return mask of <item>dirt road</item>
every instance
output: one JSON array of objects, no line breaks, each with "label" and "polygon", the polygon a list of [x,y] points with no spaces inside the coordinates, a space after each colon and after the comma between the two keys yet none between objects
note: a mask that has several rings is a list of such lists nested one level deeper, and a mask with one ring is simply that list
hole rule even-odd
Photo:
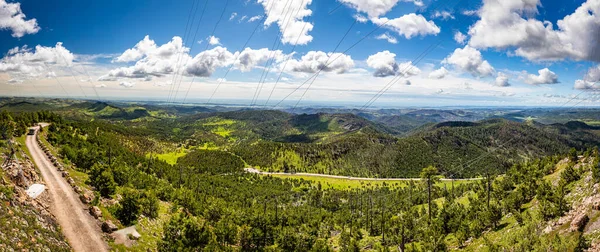
[{"label": "dirt road", "polygon": [[30,152],[35,163],[40,170],[47,187],[52,201],[50,207],[51,213],[55,215],[63,233],[74,251],[108,251],[107,243],[103,240],[100,227],[97,225],[95,219],[87,212],[84,204],[80,201],[78,196],[56,168],[48,159],[38,144],[34,135],[28,135],[26,145]]}]

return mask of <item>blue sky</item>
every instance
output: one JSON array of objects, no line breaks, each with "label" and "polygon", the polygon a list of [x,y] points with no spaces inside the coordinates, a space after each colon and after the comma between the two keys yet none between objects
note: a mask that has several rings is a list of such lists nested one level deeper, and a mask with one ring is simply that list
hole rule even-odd
[{"label": "blue sky", "polygon": [[[307,104],[345,104],[361,107],[391,82],[391,87],[371,106],[554,106],[581,101],[581,105],[595,105],[589,95],[600,78],[600,54],[593,34],[600,32],[600,0],[575,1],[497,0],[472,1],[460,0],[437,1],[425,0],[230,0],[134,1],[0,0],[0,49],[4,56],[0,62],[0,92],[5,95],[24,96],[75,97],[93,99],[161,100],[171,102],[235,101],[239,103],[277,103],[293,105],[301,100]],[[420,60],[415,61],[429,46],[437,45]],[[330,54],[350,27],[352,27],[334,54]],[[195,19],[186,34],[190,12]],[[242,47],[257,26],[257,30],[243,51]],[[339,55],[362,38],[352,49]],[[311,88],[303,95],[304,89],[312,82]],[[457,31],[465,38],[457,39]],[[200,20],[204,5],[207,9]],[[298,91],[290,93],[304,83]]]}]

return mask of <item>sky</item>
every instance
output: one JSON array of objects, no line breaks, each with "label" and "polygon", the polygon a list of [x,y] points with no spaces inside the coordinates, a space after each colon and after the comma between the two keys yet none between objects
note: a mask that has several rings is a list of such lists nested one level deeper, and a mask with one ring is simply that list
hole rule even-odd
[{"label": "sky", "polygon": [[319,0],[238,0],[124,1],[120,0],[86,1],[55,0],[49,1],[22,0],[14,1],[0,0],[0,95],[75,98],[98,100],[118,100],[159,101],[172,104],[232,103],[265,107],[288,106],[335,105],[365,108],[421,106],[596,106],[600,75],[600,44],[596,41],[600,34],[600,0],[575,1],[523,0]]}]

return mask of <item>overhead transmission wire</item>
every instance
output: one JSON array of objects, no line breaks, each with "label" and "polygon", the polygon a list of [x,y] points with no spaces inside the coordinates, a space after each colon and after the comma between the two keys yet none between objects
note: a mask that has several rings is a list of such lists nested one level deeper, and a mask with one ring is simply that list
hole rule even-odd
[{"label": "overhead transmission wire", "polygon": [[[267,12],[257,24],[248,38],[244,44],[239,51],[241,52],[248,44],[260,26],[264,21],[270,15],[271,11],[273,8],[274,4],[273,3]],[[211,103],[210,102],[216,93],[223,81],[234,66],[234,64],[232,64],[226,71],[224,75],[219,81],[211,96],[209,98],[205,104]],[[187,89],[186,95],[184,101],[186,100],[191,87],[191,86]],[[236,56],[236,59],[233,61],[236,62],[241,54],[241,53]]]},{"label": "overhead transmission wire", "polygon": [[[424,51],[420,54],[408,65],[391,80],[379,91],[360,108],[361,110],[365,109],[369,107],[373,104],[393,86],[402,78],[406,76],[415,66],[417,64],[422,60],[430,53],[434,50],[443,42],[443,38],[440,38],[437,42],[433,43]],[[461,25],[465,21],[467,17],[462,17],[460,21],[452,26]],[[455,9],[459,4],[465,0],[458,0],[451,9]]]},{"label": "overhead transmission wire", "polygon": [[[169,103],[173,92],[177,77],[179,73],[181,60],[182,56],[184,53],[184,46],[189,37],[189,33],[191,33],[191,28],[193,25],[198,8],[199,4],[196,6],[197,1],[198,3],[202,0],[192,0],[192,5],[189,11],[184,32],[182,39],[182,47],[180,51],[177,56],[176,64],[175,68],[176,68],[172,75],[171,85],[169,87],[169,91],[167,97],[166,102]],[[205,0],[207,5],[208,1],[209,0]]]},{"label": "overhead transmission wire", "polygon": [[[280,40],[278,32],[272,44],[270,55],[266,62],[261,75],[257,84],[257,87],[254,94],[252,101],[250,105],[252,107],[254,106],[259,96],[264,84],[264,82],[270,71],[273,62],[272,57],[274,55],[274,51],[278,48],[281,42],[281,38]],[[293,9],[291,8],[290,1],[288,0],[282,11],[281,15],[285,12],[284,18],[283,19],[285,24],[283,28],[282,34],[284,34],[287,29],[287,25],[289,24],[288,14],[290,14]],[[286,8],[289,10],[286,12]],[[302,7],[300,5],[299,9]]]},{"label": "overhead transmission wire", "polygon": [[48,63],[43,62],[44,65],[46,69],[47,72],[48,70],[48,75],[51,72],[52,72],[51,77],[54,78],[57,83],[63,91],[67,96],[67,98],[71,98],[70,96],[62,84],[57,77],[55,72],[50,70],[53,70],[46,64]]},{"label": "overhead transmission wire", "polygon": [[[317,72],[315,76],[312,80],[308,86],[304,91],[301,96],[296,103],[293,108],[292,111],[294,111],[306,94],[320,74],[324,68],[325,67],[321,67]],[[338,43],[331,54],[327,57],[326,64],[330,59],[333,55],[334,55],[338,48],[347,36],[357,22],[356,18],[354,21],[342,38]]]},{"label": "overhead transmission wire", "polygon": [[[198,24],[191,42],[190,51],[194,48],[195,44],[197,44],[193,42],[196,41],[197,35],[207,7],[208,1],[206,1],[201,14]],[[179,92],[179,90],[183,81],[183,71],[185,71],[185,69],[183,69],[180,73],[180,75],[178,85],[175,93],[173,98],[171,102],[175,102],[176,99]],[[222,17],[224,12],[225,12],[227,6],[227,2],[223,10],[220,18],[212,32],[210,36],[212,37],[214,35],[216,28]],[[186,57],[185,63],[182,64],[181,67],[186,66],[189,61],[191,57]],[[207,41],[207,47],[206,45],[205,50],[208,48],[209,43]]]},{"label": "overhead transmission wire", "polygon": [[[265,66],[262,73],[258,83],[252,101],[250,105],[251,107],[255,105],[259,98],[271,68],[275,60],[273,58],[275,52],[281,44],[281,40],[279,37],[279,33],[277,33],[272,45],[271,49],[270,56],[266,62],[265,61]],[[289,25],[289,23],[294,17],[290,14],[293,12],[293,8],[289,4],[292,3],[288,0],[285,5],[283,9],[281,14],[285,13],[283,20],[283,25],[284,23],[283,29],[281,33],[285,34]],[[296,16],[304,3],[304,0],[303,0],[302,5],[299,6]],[[285,10],[287,7],[287,13]]]},{"label": "overhead transmission wire", "polygon": [[[364,36],[338,55],[338,56],[331,61],[326,64],[323,68],[327,67],[349,51],[351,50],[367,38],[369,37],[384,26],[388,24],[389,22],[393,20],[394,19],[388,19],[388,20],[378,25]],[[307,83],[315,76],[317,76],[317,72],[307,79],[300,85],[293,90],[277,103],[272,106],[273,108],[278,106],[293,94],[301,88]],[[436,4],[440,4],[440,2],[436,2]],[[459,0],[459,2],[461,1],[463,0]],[[436,8],[431,8],[434,9]]]},{"label": "overhead transmission wire", "polygon": [[266,107],[272,96],[278,84],[282,77],[284,71],[287,66],[288,61],[289,62],[293,55],[298,44],[300,38],[304,32],[306,28],[306,26],[309,22],[307,21],[310,21],[310,17],[304,24],[302,31],[299,34],[291,50],[290,56],[286,58],[286,59],[282,67],[271,91],[264,105],[263,104],[263,108]]},{"label": "overhead transmission wire", "polygon": [[[229,2],[229,0],[226,0],[225,6],[224,7],[220,14],[220,15],[217,21],[214,26],[210,36],[207,38],[213,37],[217,29],[217,28],[221,21],[225,12],[227,9]],[[196,77],[196,75],[193,75],[188,88],[188,91],[186,91],[186,97],[185,95],[186,98],[188,94],[187,94],[191,88]],[[207,49],[210,44],[208,40],[206,46],[204,50],[206,51]],[[197,28],[196,33],[198,32],[199,27],[200,23],[199,23]],[[175,95],[176,97],[179,90],[179,86]],[[202,57],[202,61],[204,58],[204,54]],[[180,74],[183,75],[183,73]],[[180,83],[181,85],[181,80]]]},{"label": "overhead transmission wire", "polygon": [[93,82],[92,78],[87,70],[83,64],[83,62],[81,66],[84,72],[88,77],[88,81],[89,81],[96,96],[99,101],[101,99]]},{"label": "overhead transmission wire", "polygon": [[[175,68],[176,68],[172,75],[172,79],[169,87],[169,91],[167,95],[167,99],[164,101],[168,103],[170,99],[175,83],[175,78],[176,80],[178,74],[182,55],[184,51],[183,45],[181,49],[181,50],[178,54]],[[188,32],[189,26],[192,15],[196,1],[197,0],[192,0],[192,5],[188,14],[188,19],[187,17],[186,25],[182,39],[182,44],[184,44],[186,40],[187,42]]]}]

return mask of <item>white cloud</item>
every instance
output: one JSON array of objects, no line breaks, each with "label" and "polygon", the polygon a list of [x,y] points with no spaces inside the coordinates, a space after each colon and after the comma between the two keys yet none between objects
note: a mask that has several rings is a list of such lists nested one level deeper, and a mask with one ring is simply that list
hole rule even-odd
[{"label": "white cloud", "polygon": [[595,90],[600,89],[600,84],[599,86],[597,82],[591,82],[584,80],[576,80],[574,85],[574,89],[581,90]]},{"label": "white cloud", "polygon": [[588,0],[579,7],[571,14],[556,22],[556,30],[550,21],[539,21],[534,18],[538,12],[539,0],[484,0],[484,4],[478,12],[480,20],[470,27],[469,34],[471,38],[468,45],[478,48],[514,49],[514,54],[534,61],[549,61],[566,59],[600,61],[600,44],[597,39],[600,29],[600,0]]},{"label": "white cloud", "polygon": [[357,20],[357,22],[361,23],[365,23],[369,20],[364,16],[359,14],[355,14],[353,17]]},{"label": "white cloud", "polygon": [[220,83],[226,82],[228,81],[224,78],[217,78],[216,81]]},{"label": "white cloud", "polygon": [[267,62],[270,59],[275,59],[276,63],[283,61],[285,58],[285,56],[281,50],[272,51],[267,48],[257,49],[246,48],[240,53],[235,54],[237,60],[234,65],[243,72],[246,72],[251,70],[259,64]]},{"label": "white cloud", "polygon": [[584,80],[588,82],[596,82],[600,81],[600,65],[597,65],[597,66],[589,68],[585,76],[584,75]]},{"label": "white cloud", "polygon": [[458,48],[450,55],[443,60],[442,63],[452,65],[461,71],[470,73],[476,77],[483,77],[490,76],[495,71],[493,67],[489,64],[487,60],[484,60],[481,54],[478,50],[467,45],[463,48]]},{"label": "white cloud", "polygon": [[495,85],[501,87],[505,87],[510,86],[508,75],[504,74],[506,73],[498,72],[497,77],[495,80]]},{"label": "white cloud", "polygon": [[405,81],[404,79],[401,83],[404,85],[408,86],[412,85],[411,81],[407,79]]},{"label": "white cloud", "polygon": [[0,73],[4,72],[5,73],[31,76],[32,77],[43,75],[47,72],[46,65],[67,66],[71,66],[75,57],[72,53],[63,46],[61,42],[59,42],[53,47],[47,47],[39,45],[32,49],[26,46],[11,48],[5,57],[0,60]]},{"label": "white cloud", "polygon": [[435,11],[435,13],[431,16],[434,18],[440,18],[444,20],[451,19],[455,19],[455,17],[450,12],[446,11]]},{"label": "white cloud", "polygon": [[351,57],[351,56],[339,53],[327,53],[320,51],[310,51],[302,56],[300,60],[292,59],[288,61],[286,69],[293,72],[310,73],[315,73],[320,70],[324,72],[334,72],[339,74],[344,73],[350,69],[354,67],[354,62]]},{"label": "white cloud", "polygon": [[131,82],[123,81],[118,84],[121,86],[127,88],[131,88],[135,86],[135,83]]},{"label": "white cloud", "polygon": [[398,18],[393,19],[389,19],[385,17],[379,18],[371,18],[371,20],[374,24],[383,26],[391,30],[396,32],[407,39],[420,35],[420,36],[431,35],[436,35],[440,32],[440,28],[432,21],[428,21],[426,18],[419,14],[411,13]]},{"label": "white cloud", "polygon": [[398,43],[397,39],[393,36],[390,35],[386,33],[385,33],[375,37],[375,38],[379,40],[387,40],[389,43],[396,44]]},{"label": "white cloud", "polygon": [[12,78],[8,80],[7,83],[11,84],[15,85],[13,84],[23,83],[24,81],[20,79]]},{"label": "white cloud", "polygon": [[551,71],[547,68],[543,68],[545,69],[540,69],[538,72],[539,75],[531,74],[527,75],[526,79],[525,77],[525,82],[529,84],[535,85],[544,84],[555,84],[559,82],[558,79],[558,75]]},{"label": "white cloud", "polygon": [[399,2],[411,2],[418,6],[423,6],[423,2],[420,0],[341,0],[339,1],[354,9],[360,12],[366,13],[370,18],[378,17],[385,14],[391,10]]},{"label": "white cloud", "polygon": [[253,16],[249,18],[247,22],[250,23],[254,22],[255,21],[260,20],[262,17],[262,15],[255,15],[257,16]]},{"label": "white cloud", "polygon": [[397,63],[395,57],[397,55],[386,50],[369,56],[367,59],[367,65],[375,70],[372,76],[379,77],[383,77],[401,75],[406,77],[420,74],[421,71],[410,62]]},{"label": "white cloud", "polygon": [[230,21],[231,21],[238,15],[237,12],[233,12],[230,17],[229,20]]},{"label": "white cloud", "polygon": [[429,78],[434,79],[442,79],[450,72],[444,67],[442,67],[438,69],[431,72],[428,76]]},{"label": "white cloud", "polygon": [[185,72],[190,75],[203,77],[207,77],[211,76],[218,67],[222,67],[230,65],[234,59],[234,55],[225,48],[218,46],[214,48],[200,53],[194,57],[191,61],[185,68]]},{"label": "white cloud", "polygon": [[248,18],[247,15],[243,15],[239,20],[238,22],[240,23],[247,19]]},{"label": "white cloud", "polygon": [[216,37],[211,35],[211,36],[208,37],[207,40],[210,45],[220,45],[221,43],[220,44],[220,39]]},{"label": "white cloud", "polygon": [[102,83],[103,84],[98,84],[94,86],[97,88],[105,88],[108,86],[106,84]]},{"label": "white cloud", "polygon": [[26,16],[21,10],[19,2],[11,3],[7,3],[6,0],[0,0],[0,30],[11,30],[12,34],[11,33],[12,37],[20,38],[27,34],[33,34],[37,33],[40,29],[37,22],[35,18],[33,19],[26,20]]},{"label": "white cloud", "polygon": [[457,43],[462,44],[464,45],[467,38],[468,37],[459,31],[456,31],[454,35],[454,39]]},{"label": "white cloud", "polygon": [[136,61],[133,66],[121,67],[112,70],[107,74],[101,77],[97,80],[104,81],[116,80],[119,78],[140,78],[147,79],[153,77],[159,77],[172,74],[181,69],[184,64],[192,58],[188,54],[189,48],[183,46],[182,39],[177,36],[173,37],[171,41],[158,47],[147,35],[143,40],[137,43],[135,47],[127,50],[113,61],[118,62],[129,62]]},{"label": "white cloud", "polygon": [[49,71],[51,72],[47,72],[45,75],[46,78],[52,78],[57,77],[57,74],[53,71]]},{"label": "white cloud", "polygon": [[281,41],[285,44],[296,44],[305,45],[312,41],[313,37],[308,34],[313,28],[313,24],[304,21],[304,18],[312,15],[312,11],[308,7],[312,2],[312,0],[300,1],[291,1],[291,4],[287,4],[288,1],[258,0],[256,1],[262,5],[267,16],[263,24],[267,27],[276,22],[282,34]]},{"label": "white cloud", "polygon": [[113,60],[113,62],[131,62],[136,61],[149,54],[157,49],[155,42],[149,38],[149,35],[146,35],[143,40],[137,43],[134,48],[128,49],[122,54]]},{"label": "white cloud", "polygon": [[464,15],[469,16],[473,16],[477,15],[478,11],[477,13],[477,10],[466,10],[461,13]]}]

